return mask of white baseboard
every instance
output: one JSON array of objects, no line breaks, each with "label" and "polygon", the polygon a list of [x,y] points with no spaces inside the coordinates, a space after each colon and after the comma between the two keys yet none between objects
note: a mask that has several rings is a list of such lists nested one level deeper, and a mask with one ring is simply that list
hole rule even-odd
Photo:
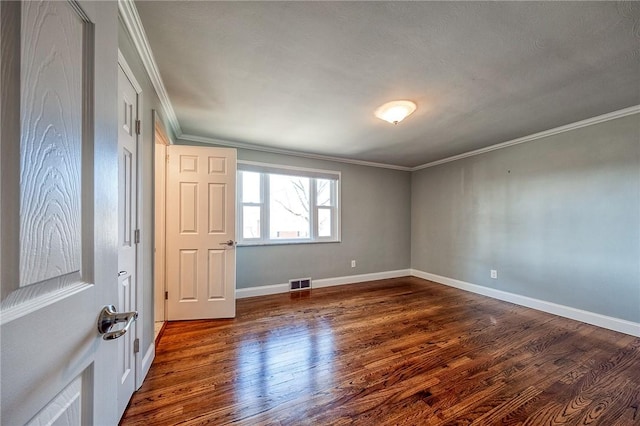
[{"label": "white baseboard", "polygon": [[313,288],[321,288],[355,283],[378,280],[402,277],[411,275],[411,269],[404,269],[402,270],[389,271],[339,277],[315,280],[311,283]]},{"label": "white baseboard", "polygon": [[285,293],[289,291],[289,286],[288,282],[283,284],[278,284],[245,288],[236,289],[236,299],[246,298],[251,297],[269,295],[281,293]]},{"label": "white baseboard", "polygon": [[137,384],[136,389],[140,388],[150,369],[153,361],[155,357],[155,342],[152,342],[148,348],[142,360],[141,367],[141,375],[137,379]]},{"label": "white baseboard", "polygon": [[[402,269],[404,270],[388,271],[331,278],[312,280],[312,288],[321,288],[333,286],[349,284],[361,282],[401,277],[411,275],[411,269]],[[246,288],[236,289],[236,298],[238,299],[250,297],[268,295],[289,292],[289,283],[279,284]]]},{"label": "white baseboard", "polygon": [[467,291],[483,295],[556,315],[590,324],[638,337],[640,337],[640,323],[633,322],[617,318],[578,309],[567,306],[528,297],[482,286],[413,269],[411,269],[411,275],[428,280]]}]

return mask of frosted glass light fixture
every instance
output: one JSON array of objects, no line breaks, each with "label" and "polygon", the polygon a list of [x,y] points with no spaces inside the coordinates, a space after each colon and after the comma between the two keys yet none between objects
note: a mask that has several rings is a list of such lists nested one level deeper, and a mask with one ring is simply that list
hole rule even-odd
[{"label": "frosted glass light fixture", "polygon": [[415,111],[417,107],[414,102],[407,100],[398,100],[385,103],[377,109],[374,114],[376,117],[393,124],[397,124]]}]

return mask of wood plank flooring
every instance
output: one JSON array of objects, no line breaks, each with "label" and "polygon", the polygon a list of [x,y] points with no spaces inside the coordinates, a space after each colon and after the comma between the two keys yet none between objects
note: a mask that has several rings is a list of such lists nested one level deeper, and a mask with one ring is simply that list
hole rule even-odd
[{"label": "wood plank flooring", "polygon": [[158,345],[154,363],[141,389],[134,394],[121,425],[215,424],[268,425],[468,425],[640,425],[640,339],[414,278],[408,277],[293,293],[237,300],[237,319],[169,323]]}]

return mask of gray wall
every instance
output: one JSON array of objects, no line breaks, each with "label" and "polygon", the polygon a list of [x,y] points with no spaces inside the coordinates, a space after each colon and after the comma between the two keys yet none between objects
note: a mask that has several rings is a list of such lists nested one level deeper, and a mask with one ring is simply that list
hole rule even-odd
[{"label": "gray wall", "polygon": [[[286,283],[293,278],[310,277],[318,279],[396,270],[409,268],[410,256],[410,173],[406,172],[275,154],[239,149],[237,159],[337,171],[341,171],[341,211],[342,237],[339,243],[304,244],[237,247],[237,275],[236,288],[242,288]],[[357,267],[352,269],[349,262],[353,259],[357,261]]]},{"label": "gray wall", "polygon": [[[412,225],[411,266],[415,269],[513,293],[636,322],[640,322],[640,120],[637,114],[415,172],[412,176]],[[490,279],[489,269],[498,269],[498,280]]]},{"label": "gray wall", "polygon": [[[141,351],[143,356],[154,338],[153,268],[154,212],[153,196],[154,191],[153,178],[154,159],[153,148],[153,138],[154,132],[152,114],[152,110],[162,111],[160,102],[134,46],[123,24],[119,21],[118,32],[118,46],[134,74],[137,81],[142,88],[142,104],[139,108],[139,117],[142,123],[142,133],[139,145],[139,177],[141,196],[141,202],[139,206],[141,222],[142,257],[139,261],[139,267],[142,274],[142,280],[137,284],[143,287],[143,297],[138,306],[142,306],[144,310],[144,316],[139,320],[142,324]],[[170,127],[165,124],[165,129],[170,132]],[[173,137],[170,133],[168,136]]]}]

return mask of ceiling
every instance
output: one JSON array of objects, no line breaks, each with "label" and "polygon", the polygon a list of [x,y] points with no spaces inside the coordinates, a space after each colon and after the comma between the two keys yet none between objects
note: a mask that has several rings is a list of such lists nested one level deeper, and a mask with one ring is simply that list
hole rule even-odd
[{"label": "ceiling", "polygon": [[[163,81],[185,139],[194,136],[277,149],[412,167],[640,104],[640,2],[245,2],[137,1],[136,6]],[[372,116],[377,106],[395,99],[412,99],[419,107],[413,115],[395,126]]]}]

